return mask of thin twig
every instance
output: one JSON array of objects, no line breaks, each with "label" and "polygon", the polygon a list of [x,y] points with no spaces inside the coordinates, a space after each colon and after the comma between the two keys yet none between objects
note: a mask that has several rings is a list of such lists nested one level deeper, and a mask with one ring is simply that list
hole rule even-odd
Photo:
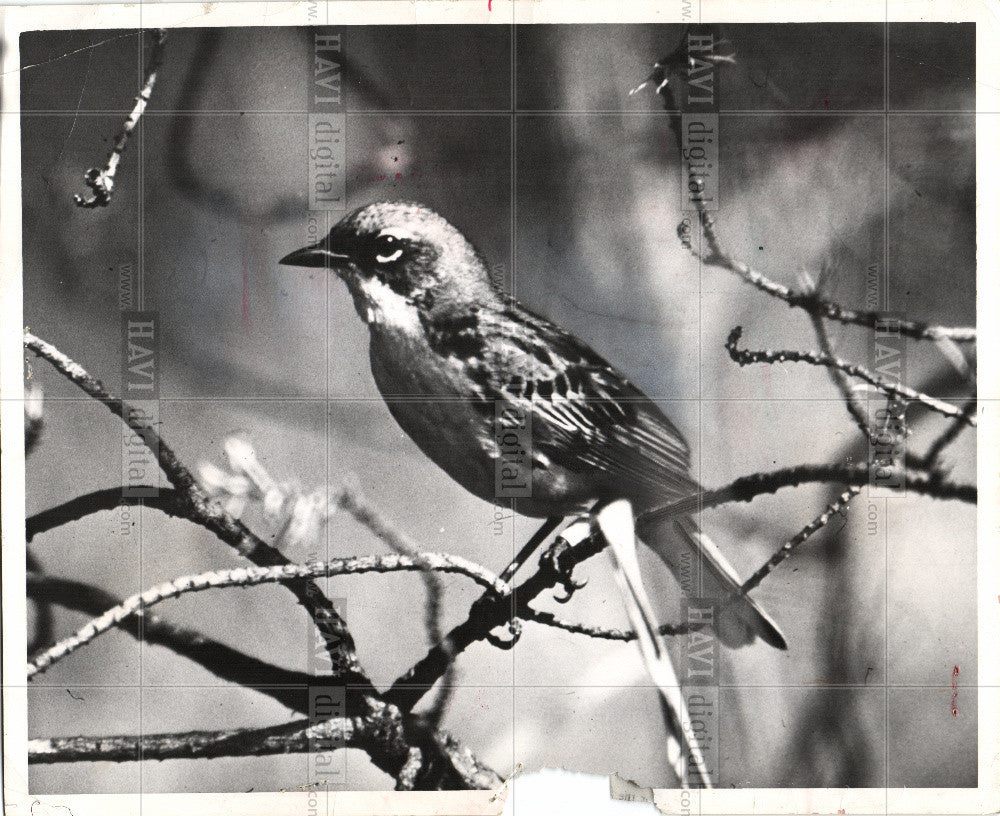
[{"label": "thin twig", "polygon": [[851,500],[861,492],[862,486],[854,485],[845,491],[820,514],[778,549],[771,558],[743,583],[738,594],[744,595],[756,588],[779,564],[791,555],[793,551],[829,522],[833,516],[846,510]]},{"label": "thin twig", "polygon": [[[397,553],[421,560],[420,548],[385,519],[380,512],[349,485],[345,485],[335,500],[336,505],[347,512],[358,522],[383,541]],[[444,642],[440,621],[444,590],[441,578],[427,562],[423,561],[427,566],[422,572],[427,594],[427,603],[425,609],[425,627],[431,643]],[[455,667],[452,661],[437,696],[428,708],[426,719],[431,727],[436,728],[442,718],[450,691],[447,687],[454,677]]]},{"label": "thin twig", "polygon": [[[293,711],[303,714],[309,713],[307,689],[312,685],[328,685],[327,679],[311,674],[289,670],[245,654],[196,630],[179,626],[148,610],[140,610],[135,616],[121,620],[117,625],[118,629],[148,645],[162,646],[196,663],[220,679],[254,689],[276,700]],[[55,576],[28,574],[27,579],[27,597],[35,602],[54,604],[95,617],[123,603],[122,599],[98,587],[79,581]]]},{"label": "thin twig", "polygon": [[[769,472],[761,472],[738,478],[724,487],[700,492],[641,514],[636,523],[638,529],[666,518],[695,511],[699,508],[708,509],[732,502],[748,502],[761,495],[776,493],[780,489],[810,483],[838,483],[846,485],[864,486],[870,481],[872,466],[867,463],[843,464],[800,465]],[[973,485],[952,482],[939,472],[921,473],[903,472],[901,489],[935,498],[957,500],[973,504],[977,503],[977,487]]]},{"label": "thin twig", "polygon": [[149,101],[163,57],[163,48],[167,33],[165,29],[158,29],[153,32],[153,47],[147,67],[145,83],[135,100],[135,106],[125,121],[104,168],[91,167],[84,175],[85,182],[94,194],[85,198],[77,194],[73,196],[74,203],[80,208],[92,208],[108,206],[112,196],[116,171],[127,144]]},{"label": "thin twig", "polygon": [[935,465],[936,461],[946,448],[954,442],[969,423],[965,421],[968,416],[975,416],[977,409],[977,400],[973,398],[966,402],[962,409],[962,416],[954,418],[948,426],[931,444],[926,452],[921,456],[914,458],[914,464],[925,464],[929,467]]},{"label": "thin twig", "polygon": [[[598,639],[628,642],[638,639],[634,631],[567,621],[547,611],[531,609],[529,614],[518,616],[524,620],[559,629],[575,634],[579,634]],[[688,633],[691,628],[688,624],[662,624],[657,628],[660,635],[669,637]]]},{"label": "thin twig", "polygon": [[[885,313],[850,309],[811,293],[798,292],[784,285],[773,281],[744,263],[733,259],[723,253],[713,250],[708,255],[701,258],[704,263],[720,267],[735,273],[749,284],[771,296],[786,302],[791,307],[800,308],[810,314],[845,324],[861,326],[873,330],[883,327],[887,319]],[[974,327],[947,327],[916,321],[892,318],[892,328],[900,334],[914,339],[936,341],[946,338],[958,343],[976,343],[977,331]]]},{"label": "thin twig", "polygon": [[466,575],[494,594],[509,597],[511,589],[483,567],[459,557],[440,553],[420,553],[413,557],[396,554],[381,556],[371,556],[275,566],[213,571],[181,577],[132,596],[87,624],[72,635],[36,656],[27,666],[28,679],[45,670],[64,657],[117,626],[128,617],[149,609],[162,601],[188,593],[218,588],[282,582],[337,575],[431,570]]},{"label": "thin twig", "polygon": [[[831,379],[840,392],[848,412],[853,419],[855,423],[871,444],[875,445],[878,437],[876,430],[870,426],[866,410],[861,404],[852,388],[847,375],[840,369],[832,366],[829,370]],[[826,325],[821,317],[810,313],[810,319],[822,353],[828,357],[833,358],[833,351]]]},{"label": "thin twig", "polygon": [[725,347],[734,361],[741,366],[758,363],[803,362],[813,365],[839,370],[850,376],[860,379],[872,385],[881,392],[893,398],[918,402],[927,408],[948,417],[956,418],[972,426],[976,425],[976,417],[952,405],[898,383],[894,383],[882,377],[873,374],[863,367],[822,353],[787,350],[747,350],[737,348],[742,335],[742,327],[737,326],[731,332],[726,342]]}]

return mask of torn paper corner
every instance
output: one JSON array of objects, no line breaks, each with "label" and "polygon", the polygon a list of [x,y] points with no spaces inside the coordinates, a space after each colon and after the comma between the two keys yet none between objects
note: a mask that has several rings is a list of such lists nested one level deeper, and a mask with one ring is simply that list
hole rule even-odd
[{"label": "torn paper corner", "polygon": [[518,775],[523,768],[523,763],[517,763],[513,771],[503,782],[500,788],[490,797],[489,802],[492,804],[498,802],[505,803],[506,801],[511,781]]},{"label": "torn paper corner", "polygon": [[629,779],[623,777],[616,772],[609,777],[611,798],[620,801],[654,803],[653,789],[649,787],[644,787]]},{"label": "torn paper corner", "polygon": [[656,809],[651,788],[644,788],[616,774],[610,777],[610,791],[607,777],[570,771],[562,768],[545,768],[528,773],[515,773],[507,792],[507,783],[501,790],[501,798],[506,797],[503,813],[509,816],[547,816],[554,812],[567,812],[583,815],[596,814],[603,816],[653,816],[661,811]]}]

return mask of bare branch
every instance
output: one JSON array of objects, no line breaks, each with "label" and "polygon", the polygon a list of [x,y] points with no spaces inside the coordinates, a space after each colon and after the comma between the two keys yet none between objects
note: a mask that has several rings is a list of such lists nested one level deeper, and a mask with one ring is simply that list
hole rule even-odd
[{"label": "bare branch", "polygon": [[146,507],[155,508],[171,517],[186,518],[186,509],[180,492],[172,489],[162,489],[157,496],[141,498],[123,496],[121,486],[106,488],[82,495],[54,507],[41,511],[26,519],[26,540],[30,543],[34,537],[71,522],[77,521],[98,512],[109,511],[123,505],[134,506],[141,504]]},{"label": "bare branch", "polygon": [[[572,622],[563,619],[547,611],[530,609],[530,614],[522,619],[559,629],[575,634],[579,634],[599,639],[628,642],[638,639],[634,631]],[[688,624],[661,624],[658,629],[659,634],[663,636],[675,636],[688,633],[691,628]]]},{"label": "bare branch", "polygon": [[[254,689],[276,700],[292,710],[304,714],[309,714],[307,689],[314,684],[328,685],[328,678],[286,669],[245,654],[196,630],[179,626],[148,610],[142,610],[132,617],[121,620],[117,625],[120,630],[147,644],[164,646],[180,656],[188,658],[221,679]],[[33,601],[58,605],[96,617],[105,611],[122,603],[121,599],[98,587],[79,581],[47,575],[29,574],[27,578],[27,597]]]},{"label": "bare branch", "polygon": [[[247,655],[191,629],[179,628],[147,610],[118,624],[120,628],[147,643],[162,645],[210,670],[216,676],[262,693],[303,715],[311,714],[309,689],[317,686],[329,688],[329,678],[288,670]],[[356,732],[356,746],[368,751],[374,763],[388,773],[402,773],[403,765],[395,772],[399,736],[386,740],[397,730],[392,710],[348,687],[346,700],[347,718],[344,722],[373,729],[373,733]],[[135,736],[86,738],[82,737],[31,741],[38,753],[29,753],[30,762],[43,763],[99,760],[126,761],[139,759]],[[50,601],[91,614],[115,605],[117,600],[104,590],[71,580],[28,575],[28,593],[31,598]],[[453,770],[443,769],[442,783],[460,779],[465,787],[496,788],[496,774],[450,736],[437,730],[429,736],[431,752],[445,758]],[[244,756],[278,747],[289,732],[287,725],[262,729],[218,733],[218,743],[209,746],[210,739],[188,741],[195,750],[232,752],[224,755]],[[185,735],[152,735],[142,743],[144,760],[175,744],[179,756],[192,756],[181,747]],[[336,744],[337,720],[325,726],[314,719],[300,721],[294,730],[318,726],[317,739],[324,735],[323,750]],[[232,733],[233,741],[222,745],[225,733]],[[384,712],[377,719],[372,712]]]},{"label": "bare branch", "polygon": [[873,374],[863,367],[822,353],[787,350],[761,350],[755,351],[739,349],[738,344],[742,334],[742,327],[737,326],[731,332],[726,342],[725,347],[734,361],[741,366],[758,363],[802,362],[834,369],[867,382],[883,393],[893,398],[918,402],[927,408],[948,417],[955,418],[972,426],[976,425],[976,417],[950,404]]},{"label": "bare branch", "polygon": [[[830,367],[829,372],[832,380],[840,392],[849,413],[860,430],[872,444],[876,443],[878,434],[875,429],[870,426],[866,410],[860,403],[845,373],[837,367]],[[821,352],[828,357],[833,357],[833,352],[826,326],[822,318],[817,315],[810,315],[810,319],[819,343]]]},{"label": "bare branch", "polygon": [[337,575],[431,570],[462,574],[471,578],[494,594],[506,597],[512,592],[509,587],[482,567],[459,557],[438,553],[419,553],[415,557],[400,555],[371,556],[265,567],[212,571],[178,578],[132,596],[34,658],[27,666],[27,677],[32,677],[121,623],[125,619],[148,609],[165,600],[208,589],[282,582]]},{"label": "bare branch", "polygon": [[94,194],[86,198],[77,194],[73,196],[74,203],[80,208],[93,208],[107,206],[111,200],[117,168],[130,137],[138,123],[150,99],[157,76],[157,72],[162,62],[163,48],[167,33],[165,29],[158,29],[153,32],[153,48],[146,71],[146,79],[143,87],[135,100],[135,106],[125,121],[104,168],[91,167],[84,175],[85,182]]},{"label": "bare branch", "polygon": [[[641,514],[637,521],[637,528],[676,515],[719,506],[731,502],[748,502],[761,495],[775,493],[780,489],[810,483],[839,483],[847,485],[863,486],[869,483],[873,466],[867,463],[844,464],[800,465],[769,472],[762,472],[738,478],[724,487],[700,492]],[[952,482],[939,473],[920,473],[904,472],[902,476],[904,490],[935,498],[956,500],[975,504],[977,500],[977,486]]]},{"label": "bare branch", "polygon": [[[335,717],[321,723],[305,719],[261,729],[236,729],[157,734],[37,739],[28,741],[28,761],[35,765],[83,761],[125,761],[260,756],[354,747],[364,750],[376,760],[376,765],[397,778],[401,776],[410,758],[411,748],[407,743],[399,716],[390,707],[374,705],[359,716]],[[452,771],[441,778],[442,785],[470,789],[494,789],[502,786],[502,779],[446,733],[436,732],[430,736],[432,745],[449,761]]]},{"label": "bare branch", "polygon": [[[358,522],[383,541],[397,553],[421,560],[419,547],[395,527],[357,491],[345,484],[336,500],[336,504],[347,512]],[[427,594],[427,602],[425,610],[425,626],[431,643],[448,643],[443,637],[440,621],[444,589],[440,577],[425,560],[426,567],[422,572]],[[449,691],[447,687],[454,676],[454,663],[450,662],[441,687],[427,714],[427,721],[435,728],[442,718]],[[498,586],[506,586],[506,582],[496,579],[491,582]]]},{"label": "bare branch", "polygon": [[[254,564],[261,567],[287,565],[291,563],[283,554],[259,538],[210,499],[196,482],[194,476],[142,415],[122,400],[110,394],[101,382],[51,344],[26,331],[24,335],[24,345],[51,363],[56,369],[90,396],[105,405],[134,431],[156,458],[159,465],[179,493],[184,504],[185,516],[209,530]],[[358,661],[353,639],[347,626],[330,601],[315,582],[288,584],[290,590],[310,616],[324,640],[335,673],[345,679],[365,685],[375,691]]]},{"label": "bare branch", "polygon": [[[592,536],[569,549],[558,540],[543,556],[539,570],[514,589],[514,609],[512,613],[509,601],[485,594],[474,602],[467,618],[448,633],[449,649],[437,644],[419,661],[396,680],[384,697],[405,711],[410,710],[444,673],[449,659],[514,617],[530,620],[540,615],[528,605],[541,594],[565,583],[573,568],[603,550],[604,543],[600,536]],[[774,493],[779,489],[809,483],[840,483],[862,487],[868,484],[872,467],[866,463],[854,464],[803,465],[766,473],[758,473],[737,479],[725,487],[701,492],[640,515],[636,522],[637,529],[662,519],[738,501],[747,502],[760,495]],[[971,503],[976,503],[977,490],[975,486],[950,482],[940,473],[903,473],[905,490],[942,499],[955,499]]]},{"label": "bare branch", "polygon": [[929,467],[934,465],[942,452],[958,438],[961,433],[969,424],[966,420],[967,417],[975,416],[978,403],[974,398],[967,401],[962,408],[962,416],[954,418],[947,428],[933,441],[928,449],[921,457],[917,457],[918,461]]},{"label": "bare branch", "polygon": [[[810,314],[845,324],[855,325],[874,330],[883,325],[887,316],[882,312],[853,310],[822,298],[813,293],[798,292],[771,280],[745,263],[733,259],[714,248],[707,256],[701,258],[703,262],[732,271],[752,286],[768,294]],[[893,318],[892,327],[903,335],[919,340],[937,341],[943,339],[949,339],[957,343],[975,343],[978,336],[975,327],[949,327],[934,325],[923,322]]]}]

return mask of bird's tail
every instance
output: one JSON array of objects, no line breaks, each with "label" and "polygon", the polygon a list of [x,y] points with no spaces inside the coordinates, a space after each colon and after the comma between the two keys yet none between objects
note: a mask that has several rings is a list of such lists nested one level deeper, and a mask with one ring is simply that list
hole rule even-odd
[{"label": "bird's tail", "polygon": [[631,504],[624,500],[611,503],[596,513],[596,522],[610,546],[616,578],[648,672],[660,691],[660,699],[667,726],[667,759],[682,785],[703,788],[712,788],[712,774],[702,753],[680,684],[643,585],[635,549],[636,541]]},{"label": "bird's tail", "polygon": [[739,594],[741,582],[735,570],[718,548],[690,517],[680,517],[653,522],[639,531],[641,539],[660,556],[680,583],[684,594],[693,598],[718,600],[720,604],[713,622],[713,628],[720,642],[732,649],[751,644],[758,637],[776,649],[787,649],[785,638],[771,617],[749,596]]}]

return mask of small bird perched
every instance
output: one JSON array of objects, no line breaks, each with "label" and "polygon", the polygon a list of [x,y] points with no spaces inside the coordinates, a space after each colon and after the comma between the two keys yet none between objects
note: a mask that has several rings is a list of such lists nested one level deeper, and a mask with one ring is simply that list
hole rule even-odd
[{"label": "small bird perched", "polygon": [[[502,457],[495,426],[504,406],[530,416],[530,495],[516,499],[516,512],[535,517],[559,517],[588,512],[622,498],[629,501],[635,514],[696,493],[699,488],[689,475],[689,450],[680,433],[655,404],[585,343],[506,297],[491,278],[486,262],[458,229],[428,207],[408,202],[378,202],[360,208],[342,219],[322,241],[284,256],[281,264],[332,269],[347,285],[357,312],[370,329],[370,360],[374,379],[394,418],[424,453],[471,493],[493,504],[497,497],[497,463]],[[682,565],[694,570],[698,597],[726,599],[713,625],[721,642],[731,647],[747,646],[758,637],[779,650],[788,646],[772,619],[749,596],[735,596],[741,584],[735,570],[690,517],[669,519],[640,534],[679,579]]]},{"label": "small bird perched", "polygon": [[[683,694],[642,582],[635,553],[635,517],[640,512],[697,493],[698,486],[689,476],[689,451],[680,433],[650,399],[583,342],[504,296],[490,276],[486,262],[457,228],[428,208],[409,202],[383,202],[366,205],[342,219],[322,241],[284,256],[282,264],[332,269],[346,283],[357,311],[370,330],[370,362],[375,381],[394,418],[424,453],[471,493],[491,503],[498,499],[498,472],[504,467],[503,416],[523,416],[529,435],[525,445],[527,490],[513,504],[518,513],[549,519],[536,536],[546,534],[566,515],[587,513],[610,544],[616,577],[648,671],[659,689],[668,727],[667,758],[681,782],[711,788],[713,775],[699,745]],[[752,643],[757,638],[785,650],[785,639],[767,613],[743,593],[735,570],[690,517],[667,519],[642,531],[642,537],[679,579],[684,568],[692,574],[695,595],[722,601],[711,623],[721,642],[733,648]]]}]

